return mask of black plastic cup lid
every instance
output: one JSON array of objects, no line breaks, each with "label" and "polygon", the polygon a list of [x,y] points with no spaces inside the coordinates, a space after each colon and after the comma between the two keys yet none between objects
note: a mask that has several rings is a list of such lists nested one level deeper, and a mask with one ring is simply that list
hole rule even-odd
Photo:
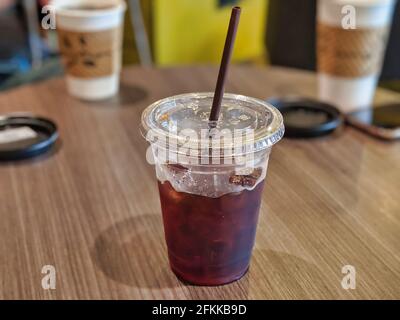
[{"label": "black plastic cup lid", "polygon": [[291,97],[287,98],[271,98],[266,101],[277,108],[283,114],[285,129],[285,136],[293,138],[307,138],[323,136],[329,134],[342,125],[343,121],[343,117],[339,110],[333,106],[329,104],[310,99],[295,97]]},{"label": "black plastic cup lid", "polygon": [[58,133],[56,124],[49,119],[28,115],[0,115],[0,161],[9,161],[30,158],[41,154],[49,150],[54,144],[58,138]]}]

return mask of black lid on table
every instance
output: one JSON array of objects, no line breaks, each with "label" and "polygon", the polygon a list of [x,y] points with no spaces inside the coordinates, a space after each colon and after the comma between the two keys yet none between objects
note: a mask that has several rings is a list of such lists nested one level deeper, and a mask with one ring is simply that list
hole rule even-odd
[{"label": "black lid on table", "polygon": [[0,161],[10,161],[29,158],[39,155],[49,150],[54,144],[58,138],[58,133],[56,124],[52,121],[45,118],[28,115],[0,115]]},{"label": "black lid on table", "polygon": [[286,98],[271,98],[266,101],[277,108],[283,114],[285,129],[285,136],[292,138],[307,138],[323,136],[329,134],[342,125],[343,121],[343,116],[337,108],[329,104],[310,99],[298,97],[290,97]]}]

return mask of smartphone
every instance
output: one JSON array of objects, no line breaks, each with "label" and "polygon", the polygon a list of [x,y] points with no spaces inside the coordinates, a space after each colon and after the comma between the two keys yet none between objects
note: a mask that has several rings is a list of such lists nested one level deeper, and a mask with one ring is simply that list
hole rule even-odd
[{"label": "smartphone", "polygon": [[373,108],[355,111],[346,115],[346,119],[347,123],[374,136],[382,139],[391,140],[400,139],[400,102],[385,105],[377,106]]}]

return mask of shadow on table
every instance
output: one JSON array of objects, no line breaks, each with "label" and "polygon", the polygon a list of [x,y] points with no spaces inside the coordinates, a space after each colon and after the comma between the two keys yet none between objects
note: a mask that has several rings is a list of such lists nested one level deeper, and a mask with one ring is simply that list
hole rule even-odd
[{"label": "shadow on table", "polygon": [[92,261],[108,278],[123,284],[138,288],[151,289],[179,288],[188,292],[191,298],[216,300],[229,299],[241,300],[250,299],[268,299],[279,298],[283,299],[296,298],[301,299],[339,297],[338,286],[328,285],[337,281],[327,281],[326,277],[317,266],[303,259],[287,253],[271,250],[255,249],[249,272],[244,277],[238,281],[227,285],[214,287],[200,287],[181,283],[172,272],[169,267],[162,225],[161,214],[145,214],[121,221],[111,226],[99,234],[91,251]]},{"label": "shadow on table", "polygon": [[[259,249],[255,249],[253,256],[253,262],[249,274],[249,299],[333,299],[341,296],[339,291],[340,283],[340,279],[330,279],[316,265],[292,254],[273,250]],[[340,268],[337,273],[340,275]]]},{"label": "shadow on table", "polygon": [[224,286],[214,287],[202,287],[185,284],[179,281],[170,269],[168,261],[161,215],[159,214],[145,214],[121,221],[101,232],[97,238],[91,252],[92,259],[94,263],[105,275],[113,280],[123,284],[138,288],[156,289],[175,288],[179,288],[184,291],[188,291],[193,299],[224,299],[232,298],[232,294],[237,299],[246,299],[248,294],[248,283],[249,281],[247,273],[240,281]]},{"label": "shadow on table", "polygon": [[179,282],[170,270],[166,250],[163,234],[161,215],[151,214],[145,214],[139,216],[124,220],[110,227],[101,233],[97,238],[91,252],[92,258],[97,267],[108,277],[118,282],[131,286],[141,288],[151,288],[158,289],[178,287]]},{"label": "shadow on table", "polygon": [[320,298],[331,299],[341,297],[346,297],[345,293],[339,292],[340,283],[339,279],[328,279],[316,265],[292,254],[273,250],[259,249],[255,249],[253,255],[249,270],[243,278],[238,281],[223,286],[209,287],[198,287],[189,285],[185,285],[189,292],[192,299],[226,300],[269,299],[305,299]]},{"label": "shadow on table", "polygon": [[148,95],[144,89],[137,86],[128,85],[128,84],[121,83],[119,93],[113,97],[103,100],[90,102],[90,101],[84,102],[90,105],[96,106],[103,107],[101,106],[108,107],[127,107],[137,103],[144,100]]}]

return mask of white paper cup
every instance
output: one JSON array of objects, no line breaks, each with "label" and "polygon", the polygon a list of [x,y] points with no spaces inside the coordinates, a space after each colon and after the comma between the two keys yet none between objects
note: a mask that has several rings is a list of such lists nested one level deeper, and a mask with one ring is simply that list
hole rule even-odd
[{"label": "white paper cup", "polygon": [[56,13],[56,26],[59,38],[60,51],[65,65],[67,89],[72,96],[86,100],[100,100],[114,96],[119,91],[119,81],[122,62],[122,43],[124,14],[126,7],[124,0],[52,0],[51,4]]},{"label": "white paper cup", "polygon": [[[317,51],[319,98],[324,101],[335,105],[344,112],[348,112],[358,109],[371,107],[382,65],[396,0],[319,0],[317,18]],[[356,29],[345,29],[342,24],[344,17],[349,13],[345,6],[351,6],[355,9]]]}]

